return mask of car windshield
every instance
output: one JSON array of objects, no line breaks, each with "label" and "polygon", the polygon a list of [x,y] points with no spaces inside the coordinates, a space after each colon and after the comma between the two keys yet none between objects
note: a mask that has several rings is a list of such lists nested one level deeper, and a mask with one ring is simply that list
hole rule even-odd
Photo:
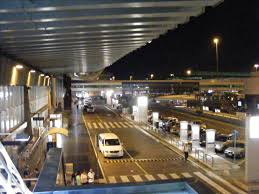
[{"label": "car windshield", "polygon": [[216,136],[216,141],[223,141],[224,142],[228,140],[228,137],[226,136]]},{"label": "car windshield", "polygon": [[108,139],[106,140],[105,141],[105,145],[107,146],[120,145],[120,143],[118,139]]}]

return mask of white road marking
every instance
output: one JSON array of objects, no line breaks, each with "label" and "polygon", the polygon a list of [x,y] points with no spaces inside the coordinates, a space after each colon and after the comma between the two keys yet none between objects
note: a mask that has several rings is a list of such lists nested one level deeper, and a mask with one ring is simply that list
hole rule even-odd
[{"label": "white road marking", "polygon": [[[87,132],[89,136],[90,141],[94,151],[95,155],[95,156],[100,167],[101,172],[106,183],[107,183],[107,180],[102,166],[98,157],[97,152],[95,148],[95,146],[91,137],[91,135],[90,130],[86,127]],[[87,124],[83,115],[82,115],[85,126],[87,125],[85,124]]]},{"label": "white road marking", "polygon": [[114,122],[113,122],[116,127],[118,128],[122,128],[123,127],[118,124],[120,123]]},{"label": "white road marking", "polygon": [[94,128],[97,129],[98,127],[96,123],[93,123]]},{"label": "white road marking", "polygon": [[185,173],[180,173],[186,178],[191,178],[193,176],[191,175],[187,172],[183,172]]},{"label": "white road marking", "polygon": [[162,180],[167,180],[168,178],[163,174],[157,174],[158,177]]},{"label": "white road marking", "polygon": [[222,187],[210,179],[206,176],[199,172],[195,172],[192,174],[194,174],[199,178],[206,182],[206,183],[210,185],[215,189],[221,193],[224,194],[232,194],[226,190]]},{"label": "white road marking", "polygon": [[132,124],[128,122],[124,122],[125,126],[126,124],[127,126],[132,128],[133,126],[134,128],[133,124]]},{"label": "white road marking", "polygon": [[122,127],[127,128],[129,127],[127,126],[122,122],[119,122],[120,125],[122,125]]},{"label": "white road marking", "polygon": [[87,123],[87,127],[90,129],[92,129],[92,127],[91,123]]},{"label": "white road marking", "polygon": [[174,179],[179,179],[180,178],[177,174],[173,173],[168,174]]},{"label": "white road marking", "polygon": [[117,182],[114,176],[108,176],[109,183],[117,183]]},{"label": "white road marking", "polygon": [[133,179],[137,182],[143,182],[143,179],[139,176],[141,175],[132,175]]},{"label": "white road marking", "polygon": [[145,176],[148,180],[149,181],[154,181],[155,179],[153,175],[147,174]]},{"label": "white road marking", "polygon": [[130,182],[127,176],[120,176],[120,177],[123,183],[124,182]]},{"label": "white road marking", "polygon": [[105,128],[110,128],[108,124],[106,122],[102,123],[104,124]]},{"label": "white road marking", "polygon": [[108,122],[111,127],[111,128],[115,128],[115,127],[112,122]]},{"label": "white road marking", "polygon": [[103,129],[105,127],[101,124],[103,123],[98,122],[98,125],[101,126],[99,127]]}]

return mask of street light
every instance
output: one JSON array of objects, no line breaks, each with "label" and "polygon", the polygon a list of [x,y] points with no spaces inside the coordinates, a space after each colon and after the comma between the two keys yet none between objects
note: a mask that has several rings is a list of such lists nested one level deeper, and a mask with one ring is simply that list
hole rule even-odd
[{"label": "street light", "polygon": [[150,77],[152,80],[154,76],[154,74],[151,74]]},{"label": "street light", "polygon": [[130,74],[130,80],[134,79],[133,78],[132,74],[131,76]]},{"label": "street light", "polygon": [[254,64],[254,66],[256,70],[256,73],[259,66],[259,64]]},{"label": "street light", "polygon": [[215,43],[216,53],[216,69],[218,73],[219,71],[219,62],[218,49],[219,38],[214,38],[213,41],[214,45]]},{"label": "street light", "polygon": [[190,76],[192,72],[190,71],[192,70],[187,70],[186,73],[189,77]]}]

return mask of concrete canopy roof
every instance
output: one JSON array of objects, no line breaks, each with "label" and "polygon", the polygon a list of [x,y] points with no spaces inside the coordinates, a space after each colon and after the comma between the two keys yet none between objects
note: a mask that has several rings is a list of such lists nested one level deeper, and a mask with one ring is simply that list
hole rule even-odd
[{"label": "concrete canopy roof", "polygon": [[153,39],[164,33],[169,29],[173,29],[177,24],[186,22],[190,16],[195,16],[200,14],[205,6],[213,6],[222,0],[140,0],[136,1],[132,0],[1,0],[0,7],[0,45],[2,50],[7,53],[21,59],[29,64],[49,73],[63,73],[84,72],[88,73],[99,72],[126,54],[146,44]]}]

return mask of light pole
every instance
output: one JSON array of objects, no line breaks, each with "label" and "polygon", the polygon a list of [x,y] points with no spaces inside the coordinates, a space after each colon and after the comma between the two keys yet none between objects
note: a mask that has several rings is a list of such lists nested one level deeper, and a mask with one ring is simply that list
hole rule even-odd
[{"label": "light pole", "polygon": [[259,64],[254,64],[254,66],[257,73],[257,70],[259,66]]},{"label": "light pole", "polygon": [[150,79],[153,79],[154,78],[154,74],[151,74],[150,77]]},{"label": "light pole", "polygon": [[187,70],[186,73],[189,77],[192,73],[191,70]]},{"label": "light pole", "polygon": [[219,60],[218,51],[218,47],[219,39],[218,38],[214,38],[213,41],[214,45],[215,43],[216,53],[216,69],[218,73],[219,71]]}]

